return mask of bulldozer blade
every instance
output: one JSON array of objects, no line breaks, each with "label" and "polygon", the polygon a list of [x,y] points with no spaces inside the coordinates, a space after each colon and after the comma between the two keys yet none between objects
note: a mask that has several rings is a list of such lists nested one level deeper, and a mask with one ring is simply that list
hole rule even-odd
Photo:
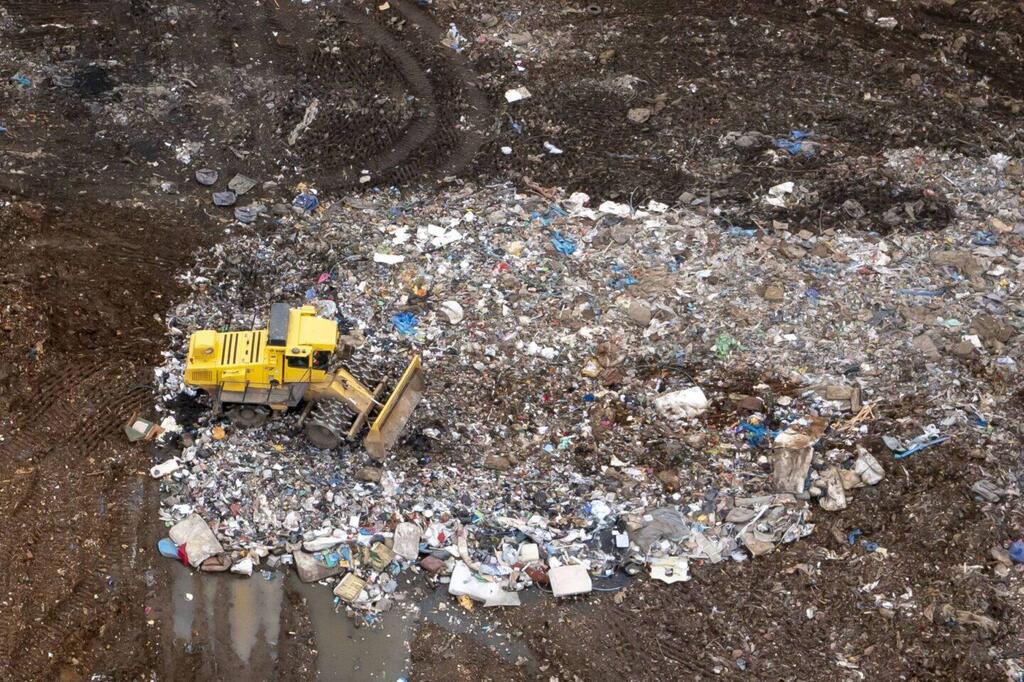
[{"label": "bulldozer blade", "polygon": [[369,432],[364,440],[364,447],[373,458],[379,461],[384,459],[387,451],[397,440],[409,418],[422,397],[425,389],[420,356],[416,355],[410,362],[398,383],[371,426]]}]

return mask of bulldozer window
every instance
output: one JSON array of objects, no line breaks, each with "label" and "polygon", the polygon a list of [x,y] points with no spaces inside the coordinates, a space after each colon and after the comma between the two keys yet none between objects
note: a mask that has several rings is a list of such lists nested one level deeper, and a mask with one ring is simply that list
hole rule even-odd
[{"label": "bulldozer window", "polygon": [[309,366],[309,357],[294,357],[290,356],[286,358],[288,366],[292,368],[307,369]]},{"label": "bulldozer window", "polygon": [[328,369],[331,355],[331,351],[318,351],[313,354],[313,368],[317,370],[325,371]]}]

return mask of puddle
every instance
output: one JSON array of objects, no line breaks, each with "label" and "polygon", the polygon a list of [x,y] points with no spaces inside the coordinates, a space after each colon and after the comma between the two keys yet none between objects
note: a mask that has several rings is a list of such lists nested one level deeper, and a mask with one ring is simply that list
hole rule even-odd
[{"label": "puddle", "polygon": [[173,631],[176,639],[181,639],[187,642],[191,641],[195,612],[195,601],[188,599],[187,594],[195,594],[195,581],[190,571],[178,563],[172,571],[172,595]]},{"label": "puddle", "polygon": [[283,595],[284,580],[277,574],[270,581],[257,574],[249,578],[238,578],[226,575],[218,577],[227,585],[229,604],[229,621],[230,637],[234,651],[243,662],[248,662],[253,649],[259,640],[269,645],[272,658],[276,659]]},{"label": "puddle", "polygon": [[[229,644],[234,655],[243,665],[258,659],[256,652],[265,651],[276,661],[285,586],[296,591],[305,599],[316,642],[318,680],[334,680],[387,682],[409,677],[410,669],[410,647],[418,621],[429,621],[450,632],[468,636],[510,663],[525,658],[529,670],[536,664],[527,646],[494,621],[499,612],[478,608],[468,613],[448,596],[445,589],[429,590],[414,576],[400,581],[399,591],[408,597],[381,617],[376,626],[357,628],[341,607],[336,613],[331,589],[317,584],[302,584],[294,573],[276,574],[268,581],[259,573],[247,578],[224,574],[198,574],[176,563],[171,570],[172,582],[173,631],[176,639],[191,643],[193,631],[201,632],[216,659],[218,642],[225,647]],[[526,591],[520,595],[527,603],[537,596]],[[444,611],[437,609],[442,602],[446,605]]]},{"label": "puddle", "polygon": [[[233,652],[243,663],[247,663],[258,645],[266,645],[272,659],[276,659],[284,590],[284,578],[276,573],[271,581],[258,574],[248,579],[230,575],[195,574],[179,563],[172,566],[172,616],[174,637],[191,643],[193,631],[204,625],[207,631],[203,638],[215,651],[218,640],[230,641]],[[225,609],[227,613],[226,623],[216,616]],[[216,631],[226,625],[228,631],[226,638]],[[197,607],[201,604],[201,622],[197,624]]]},{"label": "puddle", "polygon": [[[289,585],[306,599],[309,615],[316,639],[318,676],[320,680],[344,680],[348,682],[396,680],[409,674],[409,643],[413,634],[416,619],[406,604],[400,604],[380,618],[380,626],[356,628],[353,621],[346,616],[343,608],[335,613],[334,598],[329,588],[316,584],[303,584],[295,575],[288,575]],[[402,585],[399,590],[407,590],[407,585]]]}]

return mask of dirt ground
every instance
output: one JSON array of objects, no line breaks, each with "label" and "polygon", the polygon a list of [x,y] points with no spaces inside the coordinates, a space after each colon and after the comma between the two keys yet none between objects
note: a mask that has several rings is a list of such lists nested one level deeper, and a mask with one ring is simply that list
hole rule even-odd
[{"label": "dirt ground", "polygon": [[[796,174],[823,188],[822,208],[804,221],[859,228],[840,206],[856,197],[875,218],[922,188],[891,188],[880,157],[884,150],[921,145],[978,155],[1024,155],[1020,121],[1024,82],[1024,4],[1007,1],[831,2],[533,2],[494,6],[437,0],[428,8],[393,0],[389,12],[343,2],[167,3],[150,0],[20,0],[0,9],[0,244],[0,551],[0,679],[87,679],[93,671],[115,679],[231,679],[230,669],[172,648],[166,617],[169,579],[154,559],[159,494],[146,475],[150,454],[126,443],[120,425],[150,404],[152,371],[164,346],[162,319],[180,293],[175,277],[199,250],[226,238],[226,223],[177,157],[188,142],[203,141],[192,154],[229,176],[237,171],[287,187],[303,180],[334,196],[370,184],[426,184],[511,178],[526,185],[561,186],[609,199],[678,201],[707,196],[732,222],[770,222],[750,196]],[[1020,518],[972,505],[964,481],[973,453],[953,450],[941,458],[913,458],[809,538],[759,561],[706,567],[691,582],[669,586],[639,580],[623,592],[570,603],[542,601],[496,617],[521,634],[540,666],[529,670],[494,656],[475,639],[424,624],[412,644],[413,679],[699,679],[721,675],[763,679],[1006,679],[996,660],[1022,655],[1020,600],[1009,583],[991,578],[988,549],[1020,532]],[[315,667],[301,600],[289,593],[289,614],[277,659],[261,661],[258,679],[309,679]],[[772,166],[762,159],[771,137],[806,129],[844,149]],[[875,581],[888,593],[907,591],[937,606],[932,614],[908,614],[867,601],[861,587]],[[999,620],[996,632],[951,623],[938,609],[946,603]],[[844,541],[853,526],[890,551],[887,562]],[[940,229],[947,217],[938,203],[904,228]],[[322,112],[294,143],[286,141],[315,98]],[[460,53],[441,44],[451,23],[473,42]],[[766,135],[745,148],[721,142],[731,130]],[[533,96],[508,105],[504,91],[525,83]],[[1020,414],[1024,393],[1007,386],[1008,410]],[[880,29],[866,11],[896,18],[897,29]],[[651,109],[643,124],[627,119],[630,108]],[[913,417],[920,404],[909,400],[898,417]],[[32,78],[28,86],[7,79],[20,72]],[[1019,423],[1002,424],[1021,441]],[[545,141],[565,151],[546,154]]]}]

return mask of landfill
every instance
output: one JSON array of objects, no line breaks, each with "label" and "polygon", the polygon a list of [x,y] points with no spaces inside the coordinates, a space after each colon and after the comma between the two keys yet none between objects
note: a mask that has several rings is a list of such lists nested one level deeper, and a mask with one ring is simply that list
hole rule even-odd
[{"label": "landfill", "polygon": [[[1024,209],[1024,8],[1019,0],[890,0],[510,2],[497,6],[457,0],[131,0],[127,2],[13,2],[0,5],[0,544],[0,679],[662,680],[667,679],[1024,680],[1024,519],[1021,490]],[[257,406],[244,410],[183,385],[190,336],[258,343],[259,331],[292,309],[317,330],[277,360],[338,343],[328,369],[349,370],[366,391],[337,374],[262,422],[278,379],[298,389],[294,364],[257,363]],[[231,393],[224,355],[216,368],[189,380]],[[351,428],[350,443],[321,448]]]},{"label": "landfill", "polygon": [[[971,360],[1008,379],[1016,376],[1019,354],[1005,344],[1018,333],[991,317],[1018,305],[1020,258],[1002,246],[972,242],[986,202],[1020,204],[1011,189],[984,188],[945,231],[891,235],[777,230],[730,236],[716,215],[652,202],[636,207],[553,190],[542,194],[504,185],[424,194],[384,191],[338,201],[281,201],[256,231],[236,222],[231,235],[180,277],[192,295],[167,313],[169,349],[156,375],[161,398],[160,417],[185,426],[159,435],[161,464],[162,518],[173,530],[199,515],[216,533],[231,567],[294,565],[303,581],[326,581],[351,613],[368,621],[392,606],[397,574],[408,569],[487,606],[515,606],[518,592],[533,585],[559,596],[583,594],[643,572],[666,583],[686,580],[703,565],[760,557],[808,535],[823,517],[856,503],[858,489],[881,484],[901,457],[943,457],[943,444],[971,447],[993,438],[984,426],[1001,417],[1000,397],[981,381],[946,382],[946,365]],[[271,302],[314,305],[320,315],[339,321],[349,366],[370,377],[394,375],[413,351],[422,354],[429,388],[397,450],[379,467],[357,446],[322,452],[304,440],[291,413],[255,429],[237,429],[210,416],[206,401],[180,382],[188,335],[195,330],[262,326]],[[993,171],[990,164],[907,151],[890,155],[890,168],[909,177],[929,174],[930,163],[957,186],[970,186]],[[932,395],[931,424],[887,423],[883,449],[866,434],[901,395]],[[920,291],[942,291],[942,317],[920,304]],[[905,358],[922,358],[908,376]],[[1024,225],[1000,233],[1013,240]],[[842,343],[828,340],[842,327]],[[730,275],[743,262],[743,278]]]}]

